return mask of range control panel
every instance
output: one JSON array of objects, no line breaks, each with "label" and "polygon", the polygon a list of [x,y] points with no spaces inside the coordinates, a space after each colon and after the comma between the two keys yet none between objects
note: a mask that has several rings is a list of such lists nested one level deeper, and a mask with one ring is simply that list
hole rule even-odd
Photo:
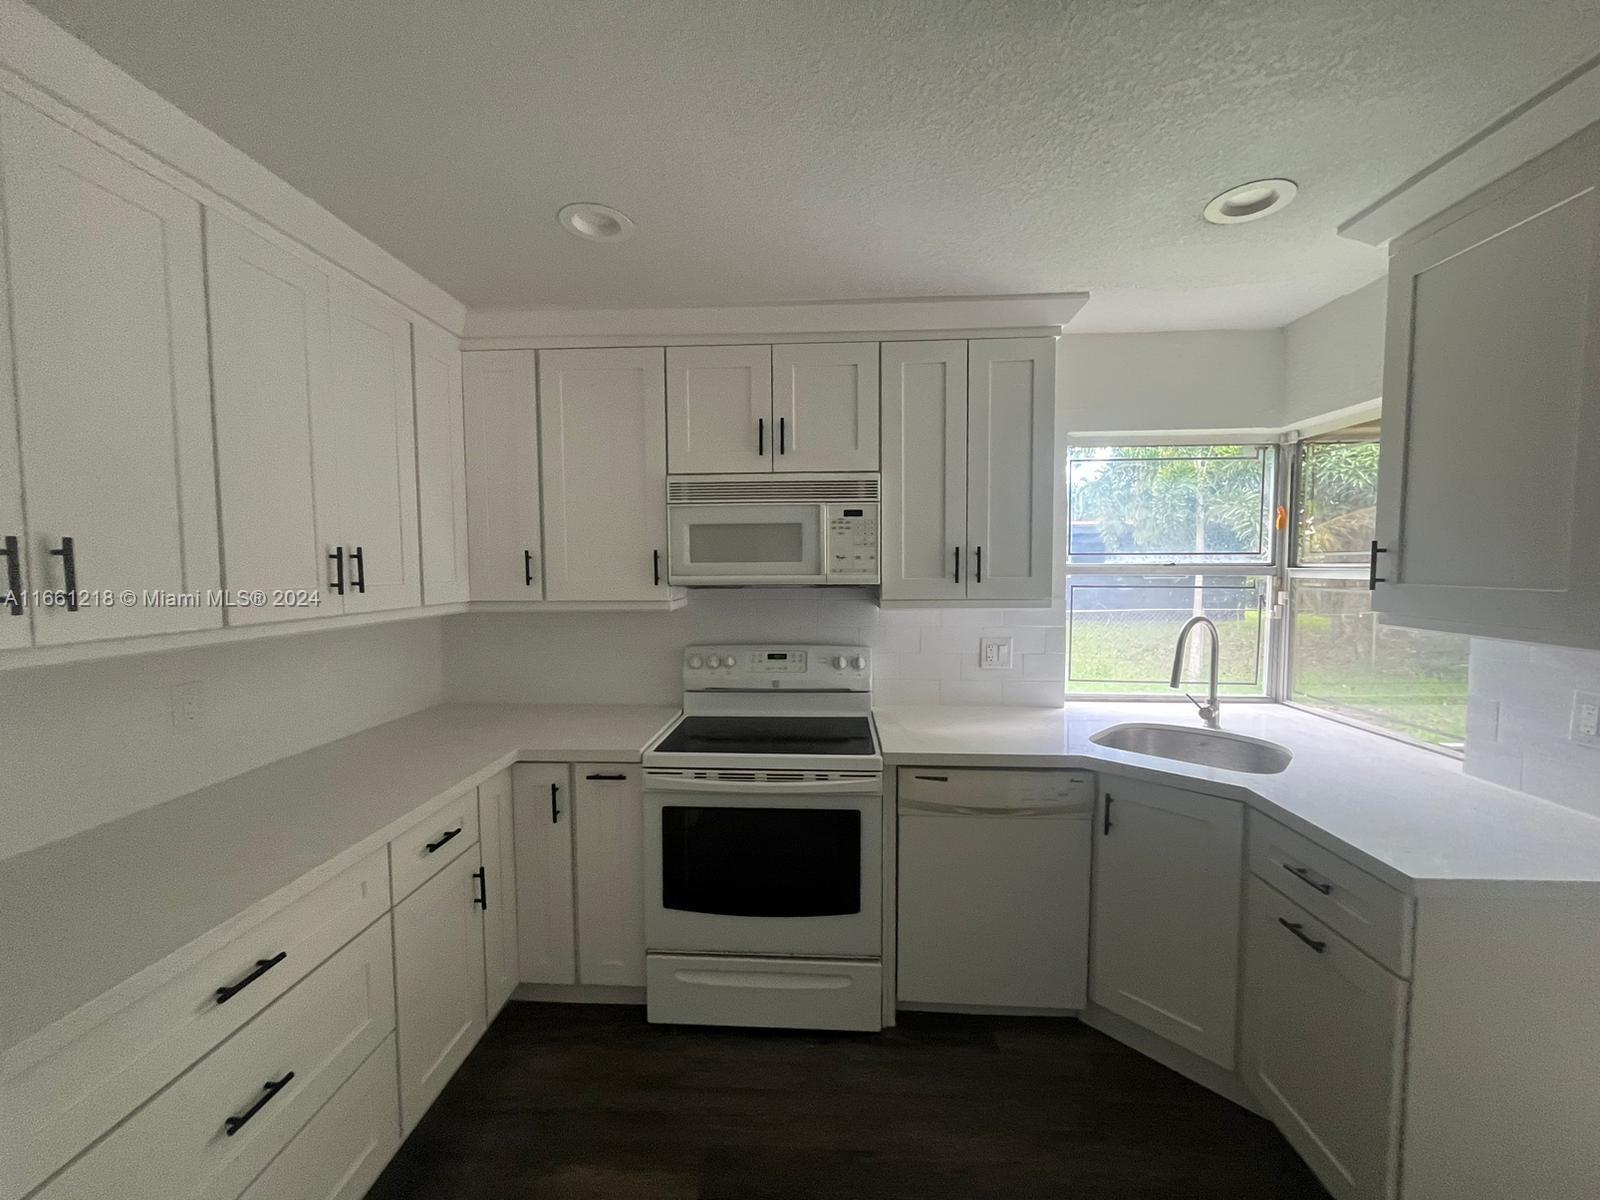
[{"label": "range control panel", "polygon": [[861,646],[788,644],[693,645],[684,650],[683,674],[686,691],[718,689],[849,691],[870,691],[871,649]]},{"label": "range control panel", "polygon": [[879,539],[878,524],[879,506],[875,504],[830,503],[823,506],[826,529],[826,573],[829,580],[844,579],[866,583],[879,582]]}]

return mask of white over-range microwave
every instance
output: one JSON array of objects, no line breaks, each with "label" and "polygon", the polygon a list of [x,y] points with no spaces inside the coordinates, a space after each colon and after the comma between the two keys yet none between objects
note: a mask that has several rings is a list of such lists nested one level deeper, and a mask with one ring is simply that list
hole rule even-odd
[{"label": "white over-range microwave", "polygon": [[676,586],[859,586],[879,583],[879,516],[880,478],[874,473],[670,476],[668,480],[669,582]]}]

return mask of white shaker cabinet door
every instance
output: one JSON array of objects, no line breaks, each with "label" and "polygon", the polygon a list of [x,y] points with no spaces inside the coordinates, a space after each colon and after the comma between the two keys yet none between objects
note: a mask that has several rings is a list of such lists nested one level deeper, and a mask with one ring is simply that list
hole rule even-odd
[{"label": "white shaker cabinet door", "polygon": [[221,585],[199,204],[162,181],[9,96],[0,99],[0,177],[3,181],[22,470],[26,493],[33,587],[136,594],[135,603],[52,605],[35,610],[35,638],[42,645],[221,626],[222,607],[211,603],[152,603],[145,593],[200,593]]},{"label": "white shaker cabinet door", "polygon": [[423,604],[431,605],[464,602],[468,597],[468,521],[462,365],[462,353],[457,338],[429,324],[419,321],[413,325],[413,370],[415,386],[417,480]]},{"label": "white shaker cabinet door", "polygon": [[878,343],[780,344],[772,348],[772,409],[777,428],[774,468],[783,472],[878,471],[879,465],[880,385]]},{"label": "white shaker cabinet door", "polygon": [[968,598],[1003,602],[1049,599],[1054,583],[1054,496],[1061,469],[1054,452],[1055,406],[1054,366],[1055,338],[976,339],[969,343],[968,466],[967,526],[972,562],[966,590]]},{"label": "white shaker cabinet door", "polygon": [[409,1133],[486,1029],[483,926],[477,901],[479,854],[469,850],[397,905],[393,917],[402,1127]]},{"label": "white shaker cabinet door", "polygon": [[771,471],[778,440],[773,411],[773,351],[770,346],[671,347],[666,350],[668,432],[668,459],[672,473],[730,473]]},{"label": "white shaker cabinet door", "polygon": [[1094,857],[1091,997],[1094,1002],[1195,1053],[1230,1069],[1234,1063],[1243,822],[1243,808],[1238,802],[1144,782],[1107,776],[1103,780],[1099,832]]},{"label": "white shaker cabinet door", "polygon": [[668,599],[665,506],[666,446],[663,348],[542,351],[539,357],[540,454],[542,469],[546,598],[555,601],[639,601]]},{"label": "white shaker cabinet door", "polygon": [[327,275],[310,261],[210,208],[206,212],[207,270],[224,577],[230,592],[284,589],[315,594],[318,604],[287,606],[237,605],[226,610],[229,625],[330,615],[342,610],[342,599],[326,587],[332,497],[321,496],[325,509],[320,512],[313,463],[313,416],[319,405],[328,404],[331,362]]},{"label": "white shaker cabinet door", "polygon": [[1441,219],[1439,228],[1399,242],[1390,260],[1383,421],[1374,605],[1387,619],[1523,640],[1600,647],[1600,407],[1600,135],[1591,130],[1576,146],[1529,170],[1522,180]]},{"label": "white shaker cabinet door", "polygon": [[574,855],[577,887],[578,980],[585,984],[644,987],[645,979],[643,828],[642,778],[640,768],[606,764],[576,764],[575,769],[576,810]]},{"label": "white shaker cabinet door", "polygon": [[397,308],[360,285],[336,281],[331,296],[332,343],[335,362],[333,400],[316,426],[318,468],[325,452],[336,475],[338,537],[347,554],[344,608],[348,613],[414,607],[421,603],[414,409],[410,323]]},{"label": "white shaker cabinet door", "polygon": [[573,885],[573,802],[568,765],[521,763],[512,767],[513,804],[520,981],[535,984],[574,984],[577,980]]},{"label": "white shaker cabinet door", "polygon": [[483,876],[481,885],[485,902],[483,915],[486,987],[486,1015],[491,1022],[510,997],[519,979],[515,850],[511,772],[507,769],[478,787],[480,841]]},{"label": "white shaker cabinet door", "polygon": [[[0,549],[5,555],[0,561],[0,650],[26,647],[32,643],[30,604],[27,595],[30,575],[27,554],[29,543],[23,523],[20,465],[16,440],[16,418],[10,338],[0,333]],[[4,271],[0,268],[0,331],[9,329],[7,290],[4,286]]]},{"label": "white shaker cabinet door", "polygon": [[474,601],[533,601],[543,599],[536,354],[532,351],[479,351],[463,355],[467,439],[471,596]]},{"label": "white shaker cabinet door", "polygon": [[929,341],[882,344],[882,598],[889,601],[965,599],[970,572],[967,539],[967,436],[968,430],[967,345],[966,341]]}]

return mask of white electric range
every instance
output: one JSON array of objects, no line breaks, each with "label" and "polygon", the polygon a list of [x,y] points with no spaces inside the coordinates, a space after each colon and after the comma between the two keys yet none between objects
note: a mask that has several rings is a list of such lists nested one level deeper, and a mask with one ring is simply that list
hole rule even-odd
[{"label": "white electric range", "polygon": [[744,645],[690,646],[684,652],[684,715],[644,753],[647,1006],[653,1022],[876,1030],[882,1026],[882,757],[871,715],[871,651],[858,645]]}]

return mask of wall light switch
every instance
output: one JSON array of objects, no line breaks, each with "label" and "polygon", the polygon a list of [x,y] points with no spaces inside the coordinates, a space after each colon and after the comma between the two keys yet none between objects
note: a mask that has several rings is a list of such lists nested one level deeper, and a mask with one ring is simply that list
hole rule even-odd
[{"label": "wall light switch", "polygon": [[999,670],[1010,669],[1013,664],[1013,638],[1004,636],[985,637],[980,638],[980,669],[991,670]]},{"label": "wall light switch", "polygon": [[1600,746],[1600,693],[1577,691],[1574,695],[1571,722],[1570,740],[1581,744],[1595,746]]}]

